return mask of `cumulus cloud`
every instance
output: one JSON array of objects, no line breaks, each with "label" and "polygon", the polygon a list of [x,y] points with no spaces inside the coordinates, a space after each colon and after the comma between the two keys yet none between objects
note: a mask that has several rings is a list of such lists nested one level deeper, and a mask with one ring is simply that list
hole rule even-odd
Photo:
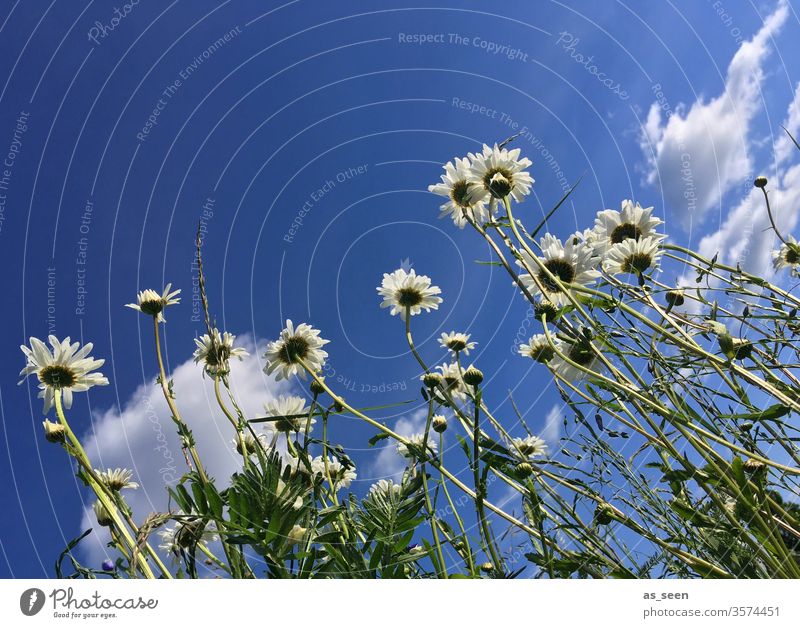
[{"label": "cumulus cloud", "polygon": [[[87,453],[96,468],[125,467],[134,470],[134,480],[140,484],[139,490],[125,490],[125,496],[134,511],[134,520],[141,521],[152,512],[166,512],[169,507],[166,486],[174,486],[187,468],[173,422],[159,386],[153,380],[138,388],[120,410],[113,408],[96,416],[92,430],[81,438]],[[172,373],[178,408],[194,435],[197,449],[209,475],[219,479],[221,485],[240,465],[241,459],[232,446],[233,430],[215,400],[212,379],[202,376],[202,368],[190,359],[173,368]],[[242,361],[232,361],[231,383],[238,402],[248,417],[263,415],[262,403],[289,389],[289,385],[264,375],[259,366],[252,338],[239,338],[251,355]],[[83,544],[92,564],[98,564],[106,555],[104,536],[97,534],[89,537]],[[82,529],[93,527],[98,530],[93,514],[89,511],[83,515]]]},{"label": "cumulus cloud", "polygon": [[[396,442],[392,440],[383,440],[383,445],[370,468],[371,475],[377,478],[390,478],[397,482],[402,478],[402,474],[408,461],[396,451]],[[405,437],[424,432],[427,415],[427,408],[421,408],[406,416],[398,419],[392,429],[401,436]]]},{"label": "cumulus cloud", "polygon": [[668,209],[673,211],[684,228],[701,223],[709,211],[720,203],[723,196],[752,171],[748,140],[751,124],[758,110],[763,63],[770,53],[770,40],[778,33],[788,17],[789,11],[785,0],[781,0],[773,13],[766,18],[760,30],[748,41],[742,43],[728,66],[724,92],[706,101],[702,96],[690,106],[679,104],[673,108],[664,94],[657,89],[658,100],[652,104],[640,135],[640,145],[647,160],[646,178],[649,184],[660,183]]}]

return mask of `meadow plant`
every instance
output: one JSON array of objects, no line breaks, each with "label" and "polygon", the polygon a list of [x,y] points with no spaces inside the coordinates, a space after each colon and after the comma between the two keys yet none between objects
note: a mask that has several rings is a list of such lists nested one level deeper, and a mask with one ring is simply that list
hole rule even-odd
[{"label": "meadow plant", "polygon": [[[195,359],[213,381],[216,400],[230,424],[232,444],[242,463],[231,478],[210,479],[191,432],[193,417],[182,417],[179,394],[164,367],[160,336],[166,308],[179,304],[179,290],[143,290],[132,307],[151,320],[158,380],[184,451],[186,474],[168,491],[176,509],[135,522],[123,493],[138,488],[128,469],[95,470],[67,420],[73,394],[107,382],[89,344],[31,338],[22,375],[36,375],[46,414],[54,406],[58,423],[44,421],[45,438],[77,461],[78,477],[94,492],[97,524],[108,529],[115,560],[95,569],[82,565],[72,552],[80,537],[64,551],[73,566],[72,577],[199,577],[205,569],[225,577],[326,578],[695,577],[800,578],[799,435],[794,419],[800,412],[798,296],[782,285],[800,271],[800,244],[776,228],[765,177],[757,178],[780,247],[773,253],[774,282],[669,242],[653,209],[630,200],[597,213],[593,225],[571,234],[540,233],[571,191],[531,230],[517,215],[534,185],[529,162],[504,142],[446,163],[441,181],[428,189],[445,198],[440,214],[486,241],[516,290],[533,308],[540,329],[519,347],[520,372],[532,359],[542,381],[553,378],[575,426],[556,449],[528,429],[520,413],[502,417],[484,401],[485,374],[466,360],[480,339],[456,330],[440,335],[448,360],[436,366],[425,361],[414,343],[413,317],[434,315],[445,297],[432,278],[403,268],[385,274],[376,290],[404,336],[421,372],[419,393],[427,410],[424,431],[407,437],[392,431],[375,412],[351,406],[321,374],[332,346],[312,324],[291,322],[264,349],[265,372],[277,379],[306,378],[309,398],[281,395],[266,404],[264,416],[246,417],[231,386],[230,361],[246,356],[233,335],[214,327],[207,300],[199,245],[200,288],[208,333],[196,340]],[[391,440],[407,463],[400,480],[378,480],[362,498],[348,491],[358,471],[345,449],[328,441],[328,425],[342,415],[356,417],[375,429],[369,445]],[[519,496],[519,514],[490,501],[489,488],[501,486]],[[461,446],[444,448],[444,434]],[[682,284],[663,281],[667,275],[682,278]]]}]

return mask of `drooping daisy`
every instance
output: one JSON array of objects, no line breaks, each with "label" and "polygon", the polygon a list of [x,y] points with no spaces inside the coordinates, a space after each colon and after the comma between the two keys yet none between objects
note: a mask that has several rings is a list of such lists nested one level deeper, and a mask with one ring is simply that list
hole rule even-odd
[{"label": "drooping daisy", "polygon": [[554,355],[554,350],[547,341],[547,337],[543,334],[536,334],[529,339],[528,343],[519,345],[519,354],[525,357],[528,357],[540,363],[545,363],[552,359]]},{"label": "drooping daisy", "polygon": [[291,320],[286,320],[286,328],[282,330],[279,339],[269,343],[265,356],[266,364],[264,368],[265,373],[270,374],[276,371],[276,380],[286,379],[296,374],[303,378],[307,376],[300,362],[304,362],[306,366],[316,372],[321,371],[328,354],[321,348],[330,341],[319,337],[320,331],[305,323],[300,324],[295,328]]},{"label": "drooping daisy", "polygon": [[[594,253],[593,248],[581,241],[579,234],[568,237],[565,243],[548,233],[540,241],[541,255],[538,259],[550,273],[563,283],[587,286],[593,284],[600,275],[596,268],[600,260]],[[520,274],[520,278],[529,291],[541,295],[548,302],[559,307],[569,304],[568,296],[546,273],[527,252],[523,251],[522,254],[526,264],[536,275],[544,290],[541,290],[532,276],[527,273]],[[518,259],[517,264],[524,268],[524,263]]]},{"label": "drooping daisy", "polygon": [[408,272],[401,268],[390,274],[384,273],[382,284],[376,291],[384,298],[380,308],[391,307],[390,312],[392,316],[399,314],[404,321],[407,308],[412,316],[421,313],[422,309],[426,310],[437,309],[443,299],[438,296],[441,292],[440,288],[431,284],[431,279],[424,275],[417,275],[413,268]]},{"label": "drooping daisy", "polygon": [[548,450],[548,446],[542,438],[536,436],[530,435],[524,438],[513,438],[511,449],[526,458],[530,459],[546,455]]},{"label": "drooping daisy", "polygon": [[103,484],[112,491],[119,491],[123,489],[135,489],[140,486],[135,482],[131,482],[134,473],[130,470],[122,468],[110,469],[104,471],[95,469],[95,472]]},{"label": "drooping daisy", "polygon": [[258,447],[260,447],[264,450],[268,449],[267,440],[267,435],[262,433],[255,436],[248,431],[246,431],[241,434],[238,434],[231,442],[236,452],[242,456],[246,450],[248,456],[255,454]]},{"label": "drooping daisy", "polygon": [[[571,361],[584,368],[595,372],[599,371],[599,361],[596,355],[590,346],[585,342],[581,342],[571,343],[558,340],[555,343],[557,350]],[[550,361],[548,365],[553,371],[569,382],[574,382],[579,381],[588,375],[587,373],[568,362],[556,354]]]},{"label": "drooping daisy", "polygon": [[457,362],[445,363],[436,367],[440,372],[442,378],[446,389],[455,400],[462,401],[466,400],[466,386],[463,380],[461,370]]},{"label": "drooping daisy", "polygon": [[108,379],[100,373],[92,373],[104,364],[104,360],[87,357],[94,345],[89,342],[80,349],[80,343],[71,343],[69,337],[61,341],[51,334],[48,339],[52,348],[52,352],[42,341],[34,337],[30,338],[30,347],[20,346],[27,359],[27,365],[19,374],[26,377],[35,373],[39,381],[39,397],[44,399],[44,413],[54,406],[55,390],[61,391],[64,407],[70,408],[72,404],[72,392],[84,392],[94,385],[108,385]]},{"label": "drooping daisy", "polygon": [[470,175],[470,181],[482,187],[491,197],[492,208],[498,199],[502,199],[509,195],[517,202],[521,202],[525,196],[529,194],[534,181],[532,177],[525,169],[531,166],[532,162],[528,158],[519,159],[520,149],[509,150],[505,148],[500,148],[495,144],[492,148],[484,143],[482,152],[475,154],[470,153],[469,157],[472,163]]},{"label": "drooping daisy", "polygon": [[[423,450],[423,446],[425,439],[423,433],[419,433],[406,437],[413,449],[411,449],[406,444],[401,442],[397,444],[397,452],[402,456],[406,458],[417,458]],[[438,449],[436,442],[429,437],[427,444],[427,455],[434,457],[436,456]]]},{"label": "drooping daisy", "polygon": [[137,303],[133,304],[126,304],[127,307],[137,310],[148,315],[155,316],[158,322],[166,322],[162,312],[166,307],[180,302],[180,298],[176,298],[181,291],[180,289],[171,292],[172,283],[168,283],[160,295],[154,290],[150,289],[146,289],[138,293],[137,298]]},{"label": "drooping daisy", "polygon": [[463,229],[468,222],[467,217],[479,223],[485,222],[489,217],[485,203],[485,199],[488,193],[484,187],[470,181],[471,169],[471,161],[466,158],[455,158],[453,162],[449,162],[444,165],[445,174],[441,175],[441,183],[430,185],[427,189],[433,193],[447,197],[448,201],[440,206],[441,212],[439,217],[442,218],[449,215],[457,227]]},{"label": "drooping daisy", "polygon": [[287,542],[291,545],[296,545],[301,542],[308,532],[308,528],[300,526],[299,524],[295,524],[289,532],[287,536]]},{"label": "drooping daisy", "polygon": [[594,234],[590,239],[598,256],[604,256],[613,245],[618,244],[627,239],[637,240],[649,237],[655,238],[659,242],[664,239],[665,235],[656,232],[656,228],[664,222],[652,216],[653,207],[644,208],[630,200],[623,200],[621,204],[621,211],[607,209],[598,212],[595,221]]},{"label": "drooping daisy", "polygon": [[662,252],[660,248],[660,240],[653,237],[645,237],[637,240],[630,238],[612,246],[607,252],[603,262],[603,270],[612,275],[627,274],[642,275],[645,271],[657,268]]},{"label": "drooping daisy", "polygon": [[[303,398],[291,395],[281,395],[265,403],[264,407],[268,417],[279,417],[277,420],[271,423],[275,431],[286,433],[304,431],[308,418],[309,410]],[[311,425],[315,424],[315,419],[311,418]]]},{"label": "drooping daisy", "polygon": [[448,333],[442,333],[439,342],[441,346],[454,352],[460,352],[467,356],[470,350],[474,349],[476,345],[476,342],[469,342],[470,336],[471,335],[457,332],[452,332]]},{"label": "drooping daisy", "polygon": [[[328,457],[328,471],[334,490],[338,490],[342,488],[348,488],[353,480],[357,478],[357,473],[353,467],[346,467],[337,459]],[[326,477],[325,461],[321,456],[317,456],[311,462],[312,473]]]},{"label": "drooping daisy", "polygon": [[198,517],[186,517],[178,510],[175,525],[165,527],[158,533],[162,541],[158,548],[170,554],[174,561],[180,558],[181,550],[189,548],[196,544],[205,545],[210,542],[215,542],[219,540],[214,523],[210,522],[204,525],[202,519]]},{"label": "drooping daisy", "polygon": [[213,328],[211,334],[205,334],[194,340],[197,348],[194,353],[194,363],[204,362],[206,372],[213,376],[218,375],[223,375],[229,372],[229,360],[234,357],[240,360],[249,355],[247,351],[240,347],[232,347],[236,336],[227,332],[220,334],[219,329]]},{"label": "drooping daisy", "polygon": [[382,497],[388,500],[396,499],[399,498],[402,493],[402,484],[396,484],[392,479],[382,479],[379,480],[371,486],[368,492],[368,498]]},{"label": "drooping daisy", "polygon": [[800,246],[793,236],[788,236],[787,241],[783,243],[779,249],[772,252],[773,267],[777,271],[788,268],[792,276],[796,277],[800,276]]}]

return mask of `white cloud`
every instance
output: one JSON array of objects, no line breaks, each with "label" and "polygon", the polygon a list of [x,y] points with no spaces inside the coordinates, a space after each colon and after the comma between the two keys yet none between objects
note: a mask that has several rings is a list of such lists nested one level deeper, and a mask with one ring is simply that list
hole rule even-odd
[{"label": "white cloud", "polygon": [[[794,97],[788,108],[786,118],[782,126],[797,140],[800,135],[800,82],[795,90]],[[776,162],[779,166],[797,155],[797,148],[792,140],[786,133],[782,133],[776,142],[775,147]]]},{"label": "white cloud", "polygon": [[[400,480],[408,461],[398,453],[396,447],[397,443],[392,439],[380,441],[382,446],[370,468],[371,475],[377,478],[391,478],[396,481]],[[427,415],[427,409],[423,407],[406,416],[398,419],[392,429],[401,436],[407,437],[424,431]]]},{"label": "white cloud", "polygon": [[660,182],[668,209],[675,213],[684,228],[701,223],[709,210],[716,206],[727,192],[752,170],[748,138],[751,123],[758,110],[763,61],[770,55],[770,41],[778,32],[787,19],[789,11],[785,0],[781,0],[773,13],[766,18],[762,27],[750,40],[742,43],[728,66],[724,93],[706,101],[702,96],[689,107],[679,103],[672,112],[665,98],[652,104],[640,136],[640,145],[647,159],[646,178],[651,185]]},{"label": "white cloud", "polygon": [[[167,512],[168,506],[167,485],[174,486],[187,468],[176,431],[160,388],[154,380],[137,389],[120,410],[113,408],[95,417],[93,429],[81,439],[95,468],[124,467],[134,470],[134,480],[140,484],[139,490],[125,490],[125,496],[134,513],[134,520],[141,522],[150,512]],[[219,479],[221,485],[240,465],[241,459],[232,446],[233,429],[215,401],[212,379],[202,376],[202,368],[189,359],[172,370],[178,409],[194,435],[198,452],[209,475]],[[266,376],[259,367],[252,338],[240,337],[241,345],[246,347],[251,356],[232,363],[231,384],[238,403],[248,418],[263,414],[262,404],[276,394],[287,391],[289,385]],[[82,545],[89,556],[90,563],[96,566],[105,556],[104,537],[93,533]],[[82,530],[92,527],[99,530],[91,511],[84,513]]]},{"label": "white cloud", "polygon": [[549,446],[551,451],[558,449],[563,421],[562,405],[556,403],[547,414],[541,434],[538,435],[545,440]]}]

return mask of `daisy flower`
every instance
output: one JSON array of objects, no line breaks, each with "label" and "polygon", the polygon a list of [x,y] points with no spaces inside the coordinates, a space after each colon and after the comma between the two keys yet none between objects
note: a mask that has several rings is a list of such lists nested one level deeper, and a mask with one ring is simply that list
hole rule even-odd
[{"label": "daisy flower", "polygon": [[628,239],[638,240],[642,238],[653,237],[659,242],[664,239],[666,235],[656,233],[656,228],[664,222],[652,216],[653,207],[644,208],[630,200],[622,200],[621,211],[607,209],[599,212],[595,220],[594,234],[590,239],[597,255],[604,256],[611,247]]},{"label": "daisy flower", "polygon": [[61,341],[51,334],[48,339],[52,348],[52,352],[42,341],[34,337],[30,338],[30,347],[20,346],[27,359],[27,365],[19,374],[26,377],[35,373],[39,381],[39,397],[44,399],[44,414],[53,407],[56,390],[61,391],[64,407],[70,408],[72,404],[72,392],[84,392],[94,385],[108,385],[108,379],[100,373],[92,373],[104,364],[104,360],[87,357],[94,345],[89,342],[80,349],[80,343],[71,343],[69,337]]},{"label": "daisy flower", "polygon": [[474,349],[477,343],[469,341],[471,335],[457,332],[451,332],[449,333],[442,333],[439,342],[441,346],[454,352],[461,352],[465,355],[468,355],[470,350]]},{"label": "daisy flower", "polygon": [[256,453],[256,448],[259,447],[259,442],[263,450],[268,449],[266,434],[259,434],[255,437],[248,430],[243,433],[238,435],[230,441],[233,447],[238,454],[242,455],[245,450],[248,456]]},{"label": "daisy flower", "polygon": [[446,173],[441,176],[441,183],[428,186],[428,191],[448,198],[447,202],[440,206],[441,212],[439,218],[450,216],[457,227],[463,229],[468,222],[467,217],[479,223],[485,222],[489,216],[485,203],[487,192],[485,188],[470,181],[471,169],[471,161],[466,158],[455,158],[453,162],[448,162],[443,167]]},{"label": "daisy flower", "polygon": [[[403,457],[412,459],[418,457],[423,450],[424,438],[424,434],[420,433],[406,437],[413,449],[409,449],[409,446],[402,442],[397,444],[397,452]],[[434,457],[436,456],[438,449],[436,442],[429,438],[427,444],[427,454]]]},{"label": "daisy flower", "polygon": [[447,390],[454,399],[462,402],[466,400],[466,387],[463,381],[461,370],[458,364],[454,362],[452,363],[445,363],[436,367],[439,371]]},{"label": "daisy flower", "polygon": [[525,196],[529,194],[534,181],[532,177],[525,169],[531,166],[532,162],[528,158],[519,159],[520,149],[509,150],[505,148],[500,149],[496,143],[492,148],[484,143],[482,152],[475,154],[470,153],[469,157],[472,163],[469,181],[483,188],[491,197],[491,208],[495,205],[498,199],[502,199],[509,195],[517,202],[521,202]]},{"label": "daisy flower", "polygon": [[[559,352],[578,365],[590,371],[599,371],[599,361],[593,350],[585,342],[570,343],[558,340],[555,343]],[[569,363],[558,355],[554,355],[548,365],[553,371],[569,382],[574,382],[579,381],[588,375],[584,371]]]},{"label": "daisy flower", "polygon": [[800,246],[793,236],[788,236],[787,241],[783,243],[779,249],[772,252],[773,267],[777,271],[788,268],[792,276],[796,277],[800,276]]},{"label": "daisy flower", "polygon": [[171,283],[166,285],[161,295],[154,290],[147,289],[138,293],[137,298],[137,303],[133,304],[126,304],[127,307],[137,310],[148,315],[155,316],[158,322],[166,322],[162,311],[168,306],[176,304],[180,302],[180,298],[176,298],[182,290],[171,291]]},{"label": "daisy flower", "polygon": [[660,248],[660,239],[652,237],[645,237],[637,240],[630,238],[612,246],[607,252],[603,262],[603,269],[611,275],[626,274],[640,275],[649,269],[657,268],[662,252]]},{"label": "daisy flower", "polygon": [[[349,487],[352,481],[356,479],[357,475],[353,467],[346,467],[337,459],[328,457],[328,470],[333,486],[336,490]],[[312,473],[326,477],[325,462],[321,456],[317,456],[311,462]]]},{"label": "daisy flower", "polygon": [[408,272],[401,268],[390,274],[384,273],[382,284],[376,291],[384,298],[380,308],[390,307],[391,316],[398,314],[405,320],[407,308],[412,316],[421,313],[422,309],[426,310],[437,309],[443,299],[438,296],[441,292],[439,287],[431,285],[431,279],[424,275],[417,275],[413,268]]},{"label": "daisy flower", "polygon": [[402,485],[394,483],[394,481],[390,479],[382,479],[373,484],[372,484],[368,492],[368,497],[373,499],[376,497],[381,496],[387,499],[399,498],[402,492]]},{"label": "daisy flower", "polygon": [[170,554],[175,561],[179,560],[182,549],[187,549],[196,544],[204,545],[210,542],[216,542],[219,538],[213,523],[209,522],[205,527],[201,527],[203,523],[201,518],[186,518],[179,510],[175,515],[181,517],[181,521],[176,521],[174,526],[165,526],[158,534],[162,538],[158,548]]},{"label": "daisy flower", "polygon": [[520,355],[530,358],[541,363],[545,363],[552,359],[554,355],[554,350],[547,341],[547,337],[543,334],[536,334],[529,339],[528,343],[519,345],[518,351]]},{"label": "daisy flower", "polygon": [[287,536],[287,542],[291,545],[296,545],[301,542],[308,532],[308,528],[300,526],[299,524],[295,524],[289,532]]},{"label": "daisy flower", "polygon": [[287,379],[295,374],[305,378],[305,370],[299,361],[304,361],[306,366],[316,372],[321,371],[328,354],[321,348],[330,341],[319,337],[320,331],[305,323],[300,324],[295,328],[291,320],[286,320],[286,328],[281,332],[279,340],[270,342],[265,355],[266,363],[264,370],[268,375],[276,371],[276,380]]},{"label": "daisy flower", "polygon": [[519,453],[527,459],[543,456],[547,454],[548,446],[542,438],[536,436],[530,435],[524,438],[512,438],[512,450]]},{"label": "daisy flower", "polygon": [[[548,233],[540,240],[541,256],[537,258],[549,272],[563,283],[587,286],[594,283],[601,274],[595,269],[600,259],[595,256],[593,248],[581,241],[580,233],[570,236],[565,243]],[[522,256],[530,269],[537,273],[537,277],[543,288],[542,292],[533,277],[527,273],[520,274],[520,278],[528,290],[541,295],[547,302],[560,307],[570,303],[567,295],[545,272],[527,252],[523,251]],[[523,262],[518,260],[517,265],[524,267]]]},{"label": "daisy flower", "polygon": [[[303,398],[291,395],[279,395],[279,396],[265,403],[264,407],[268,416],[273,417],[279,417],[276,421],[272,422],[274,429],[279,432],[298,432],[304,430],[308,419],[309,410]],[[315,419],[311,418],[311,425],[315,424]]]},{"label": "daisy flower", "polygon": [[234,357],[240,360],[249,355],[247,351],[240,347],[234,348],[233,344],[236,337],[228,332],[220,333],[218,329],[213,328],[211,334],[205,334],[195,339],[196,349],[194,353],[194,363],[204,362],[206,372],[213,376],[226,374],[229,370],[229,360]]},{"label": "daisy flower", "polygon": [[122,468],[110,469],[104,471],[95,469],[95,472],[103,484],[112,491],[119,491],[123,489],[135,489],[140,486],[136,483],[131,481],[133,474],[131,470]]}]

